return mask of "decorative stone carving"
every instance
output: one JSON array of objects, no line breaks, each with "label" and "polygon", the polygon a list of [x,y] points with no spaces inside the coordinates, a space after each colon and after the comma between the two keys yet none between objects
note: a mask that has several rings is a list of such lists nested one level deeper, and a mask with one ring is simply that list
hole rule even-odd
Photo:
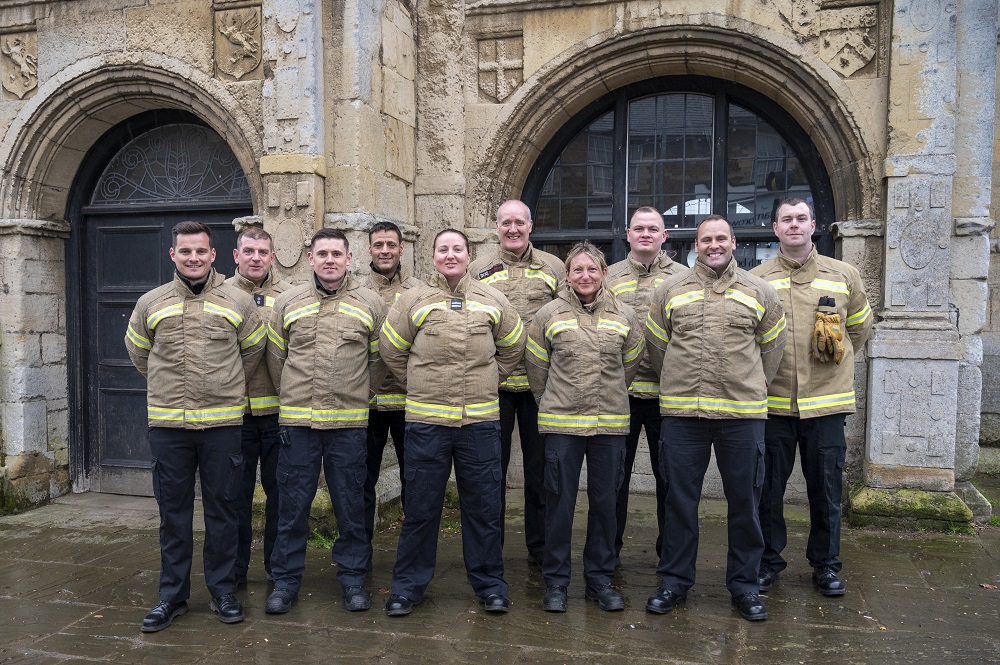
[{"label": "decorative stone carving", "polygon": [[485,39],[479,41],[479,90],[487,98],[501,104],[523,83],[523,36],[497,39]]},{"label": "decorative stone carving", "polygon": [[877,54],[878,26],[878,5],[827,10],[821,13],[820,30],[820,57],[843,77],[847,78],[870,63]]},{"label": "decorative stone carving", "polygon": [[259,73],[262,57],[262,44],[261,11],[259,7],[245,8],[219,11],[215,11],[215,60],[218,73],[234,80],[239,80],[248,74]]},{"label": "decorative stone carving", "polygon": [[2,87],[19,99],[23,99],[27,94],[37,88],[38,83],[37,64],[37,36],[35,32],[22,32],[24,33],[7,34],[0,37],[0,53],[2,53]]}]

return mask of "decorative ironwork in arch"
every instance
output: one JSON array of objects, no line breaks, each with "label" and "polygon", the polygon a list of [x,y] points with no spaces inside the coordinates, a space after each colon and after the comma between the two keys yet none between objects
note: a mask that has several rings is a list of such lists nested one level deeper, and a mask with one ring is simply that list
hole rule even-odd
[{"label": "decorative ironwork in arch", "polygon": [[209,128],[193,124],[172,124],[154,128],[130,141],[113,157],[99,179],[91,201],[91,205],[129,205],[159,203],[248,203],[251,197],[248,181],[232,150],[220,136]]}]

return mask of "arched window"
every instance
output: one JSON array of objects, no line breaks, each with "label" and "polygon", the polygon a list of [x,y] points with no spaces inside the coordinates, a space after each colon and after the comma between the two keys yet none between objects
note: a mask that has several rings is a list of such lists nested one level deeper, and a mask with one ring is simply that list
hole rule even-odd
[{"label": "arched window", "polygon": [[572,243],[585,238],[599,244],[613,262],[623,259],[629,250],[624,236],[628,220],[636,208],[651,205],[662,213],[669,236],[666,248],[681,262],[693,262],[690,252],[698,223],[709,214],[721,214],[733,223],[738,243],[736,258],[747,269],[773,256],[777,250],[771,226],[774,211],[780,199],[797,196],[813,203],[818,224],[814,240],[822,253],[832,254],[833,247],[828,228],[835,218],[828,174],[810,138],[785,111],[762,95],[740,85],[702,77],[670,77],[631,85],[608,94],[590,105],[557,133],[535,164],[522,196],[534,212],[533,244],[562,256]]}]

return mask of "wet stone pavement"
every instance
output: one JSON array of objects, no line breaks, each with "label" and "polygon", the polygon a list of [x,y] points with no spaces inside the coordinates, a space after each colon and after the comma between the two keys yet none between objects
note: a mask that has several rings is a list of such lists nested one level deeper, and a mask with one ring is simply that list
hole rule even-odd
[{"label": "wet stone pavement", "polygon": [[458,533],[441,533],[437,574],[423,603],[408,617],[390,618],[383,613],[398,529],[382,531],[375,542],[372,611],[354,614],[344,611],[328,551],[310,547],[301,599],[286,616],[265,615],[262,607],[269,591],[256,550],[248,587],[239,591],[248,618],[240,624],[223,625],[210,610],[197,542],[189,612],[159,634],[141,634],[140,621],[157,600],[158,554],[156,509],[151,499],[92,494],[66,496],[36,511],[0,519],[0,663],[39,665],[93,663],[210,663],[214,665],[341,663],[637,663],[972,663],[1000,663],[1000,589],[1000,548],[1000,527],[986,527],[976,535],[913,534],[845,529],[842,555],[847,595],[827,599],[815,593],[803,554],[808,526],[802,509],[790,508],[789,568],[766,599],[770,619],[753,624],[738,618],[725,589],[725,504],[704,502],[697,582],[686,605],[663,617],[644,612],[645,600],[655,586],[655,506],[652,497],[634,496],[622,567],[614,583],[628,599],[624,612],[606,613],[584,599],[580,555],[587,509],[583,496],[577,512],[569,612],[549,615],[540,608],[545,582],[528,564],[522,538],[519,491],[509,492],[506,562],[513,606],[509,615],[484,615],[466,582]]}]

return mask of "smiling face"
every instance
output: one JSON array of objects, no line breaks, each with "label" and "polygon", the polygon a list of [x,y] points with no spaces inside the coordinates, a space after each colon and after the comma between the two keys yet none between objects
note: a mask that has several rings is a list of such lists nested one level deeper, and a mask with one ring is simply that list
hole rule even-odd
[{"label": "smiling face", "polygon": [[207,279],[216,256],[216,251],[211,246],[209,236],[205,233],[198,233],[194,234],[177,234],[174,246],[170,248],[169,253],[178,273],[193,284],[199,284]]},{"label": "smiling face", "polygon": [[521,201],[511,200],[501,205],[497,214],[497,227],[501,248],[519,257],[523,254],[529,242],[529,237],[533,227],[529,209]]},{"label": "smiling face", "polygon": [[336,238],[320,238],[315,241],[312,250],[307,253],[308,260],[320,284],[329,291],[337,290],[342,284],[346,276],[347,270],[351,262],[352,255],[346,248],[343,240]]},{"label": "smiling face", "polygon": [[638,211],[633,216],[626,234],[633,257],[643,263],[649,263],[661,250],[663,244],[667,238],[667,232],[664,227],[663,218],[658,212]]},{"label": "smiling face", "polygon": [[815,232],[816,224],[808,204],[804,202],[794,205],[784,204],[779,207],[773,227],[774,232],[778,239],[782,253],[789,255],[808,254],[812,246],[811,236]]},{"label": "smiling face", "polygon": [[435,242],[433,260],[436,270],[446,278],[450,286],[453,290],[465,274],[469,263],[468,247],[464,238],[457,233],[447,232],[441,234]]},{"label": "smiling face", "polygon": [[607,272],[592,257],[585,253],[577,254],[571,261],[567,274],[568,283],[583,304],[591,303],[600,289]]},{"label": "smiling face", "polygon": [[267,276],[272,266],[274,259],[270,240],[253,238],[244,236],[239,241],[237,247],[234,251],[234,258],[238,272],[241,276],[259,286]]},{"label": "smiling face", "polygon": [[695,247],[699,261],[711,268],[719,275],[725,270],[732,258],[735,247],[735,238],[731,233],[727,222],[719,218],[703,222],[699,227]]},{"label": "smiling face", "polygon": [[397,271],[404,248],[402,240],[391,230],[373,232],[370,239],[369,250],[372,260],[372,264],[379,273],[386,276],[392,276]]}]

